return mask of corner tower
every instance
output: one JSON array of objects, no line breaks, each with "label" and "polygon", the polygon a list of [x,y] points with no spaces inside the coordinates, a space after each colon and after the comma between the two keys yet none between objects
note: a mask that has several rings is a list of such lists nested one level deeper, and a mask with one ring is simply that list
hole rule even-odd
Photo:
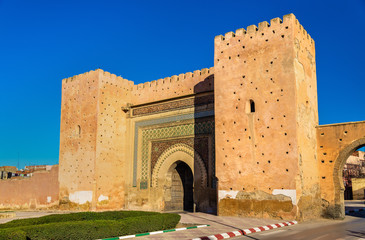
[{"label": "corner tower", "polygon": [[259,217],[275,217],[304,219],[318,216],[320,212],[320,192],[318,180],[316,153],[316,136],[315,127],[318,123],[315,53],[314,42],[292,13],[284,16],[283,21],[279,18],[272,19],[270,23],[264,22],[242,29],[215,37],[215,55],[214,59],[215,77],[214,87],[215,95],[216,171],[218,182],[218,214],[223,215],[241,215]]},{"label": "corner tower", "polygon": [[113,209],[124,208],[125,184],[126,166],[127,142],[126,138],[127,124],[127,114],[121,109],[130,103],[133,82],[127,80],[99,69],[62,80],[62,87],[61,120],[59,166],[60,200],[61,205],[70,204],[66,209],[75,205],[85,209]]}]

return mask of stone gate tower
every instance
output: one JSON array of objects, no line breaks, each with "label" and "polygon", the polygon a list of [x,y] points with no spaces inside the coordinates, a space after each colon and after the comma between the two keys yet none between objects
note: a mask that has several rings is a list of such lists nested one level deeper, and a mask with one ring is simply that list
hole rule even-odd
[{"label": "stone gate tower", "polygon": [[315,56],[314,42],[292,14],[278,18],[242,29],[215,38],[214,68],[200,70],[136,85],[132,82],[99,69],[63,80],[62,93],[60,149],[60,204],[69,204],[94,209],[195,210],[207,212],[216,212],[220,215],[238,215],[292,219],[320,216],[320,193],[316,155],[316,128],[318,121]]},{"label": "stone gate tower", "polygon": [[[292,13],[281,18],[272,19],[270,23],[261,21],[258,26],[252,25],[246,28],[215,37],[215,95],[216,173],[219,180],[218,194],[219,202],[219,214],[230,215],[234,214],[258,216],[267,215],[271,217],[280,216],[285,217],[289,215],[304,217],[308,214],[313,215],[313,207],[316,211],[314,215],[319,214],[320,202],[316,155],[316,132],[315,128],[318,124],[315,49],[313,41]],[[287,201],[281,195],[290,196]]]}]

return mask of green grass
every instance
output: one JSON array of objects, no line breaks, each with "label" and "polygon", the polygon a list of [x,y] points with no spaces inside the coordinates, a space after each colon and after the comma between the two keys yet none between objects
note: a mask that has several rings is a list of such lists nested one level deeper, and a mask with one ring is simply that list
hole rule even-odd
[{"label": "green grass", "polygon": [[0,240],[10,239],[41,239],[53,239],[57,240],[62,239],[92,239],[112,237],[167,229],[176,227],[181,217],[177,214],[133,211],[111,211],[98,213],[92,212],[86,212],[66,214],[60,214],[50,215],[38,218],[15,220],[11,222],[0,225]]}]

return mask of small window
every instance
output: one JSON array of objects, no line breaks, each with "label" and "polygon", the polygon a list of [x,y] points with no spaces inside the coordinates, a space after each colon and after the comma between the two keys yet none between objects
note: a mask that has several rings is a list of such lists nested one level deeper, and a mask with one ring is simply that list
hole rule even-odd
[{"label": "small window", "polygon": [[247,101],[246,104],[246,112],[247,114],[252,113],[256,112],[255,111],[255,104],[253,100],[251,99]]},{"label": "small window", "polygon": [[253,100],[250,100],[250,111],[251,113],[255,112],[255,104]]}]

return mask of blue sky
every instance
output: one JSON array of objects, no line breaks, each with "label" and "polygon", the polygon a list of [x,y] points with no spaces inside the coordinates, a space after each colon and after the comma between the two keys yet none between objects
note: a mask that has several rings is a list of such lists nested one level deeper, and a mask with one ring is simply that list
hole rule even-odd
[{"label": "blue sky", "polygon": [[364,101],[365,10],[365,0],[341,1],[208,1],[91,1],[38,1],[0,0],[0,70],[1,90],[0,99],[2,108],[0,118],[0,165],[13,165],[22,167],[27,164],[58,164],[61,88],[61,79],[99,68],[139,83],[213,66],[214,36],[264,21],[290,13],[294,13],[301,23],[316,42],[316,50],[319,114],[320,124],[365,120]]}]

